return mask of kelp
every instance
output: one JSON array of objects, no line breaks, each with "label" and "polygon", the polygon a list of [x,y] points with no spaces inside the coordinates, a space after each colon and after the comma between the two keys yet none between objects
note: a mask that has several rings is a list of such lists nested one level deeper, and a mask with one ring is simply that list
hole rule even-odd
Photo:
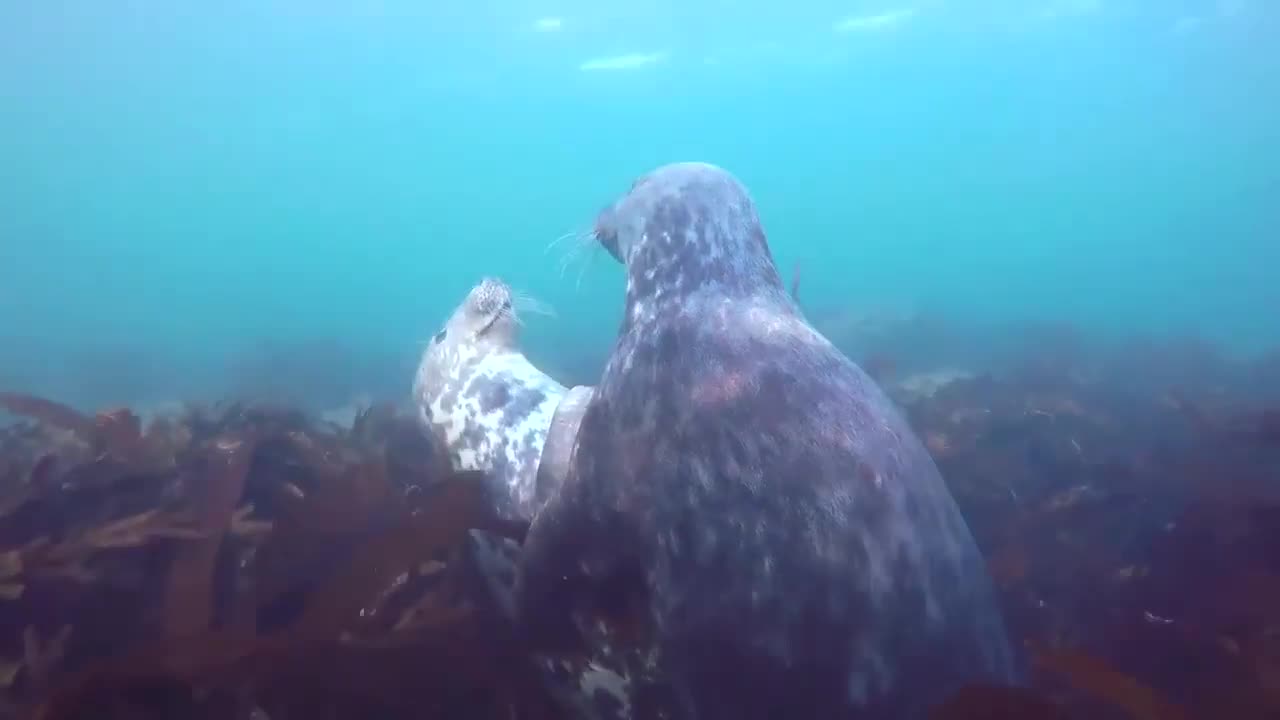
[{"label": "kelp", "polygon": [[[1025,371],[949,378],[923,394],[918,379],[890,387],[935,458],[986,555],[1015,639],[1027,646],[1036,685],[1071,717],[1172,718],[1280,718],[1280,445],[1273,441],[1278,410],[1257,403],[1269,390],[1258,385],[1248,370],[1208,357],[1201,346],[1190,346],[1184,358],[1176,345],[1136,355],[1091,356],[1080,347],[1068,358],[1040,358]],[[947,717],[1000,716],[995,708],[1012,697],[988,688],[949,708]],[[1049,717],[1025,706],[1024,717]],[[989,701],[991,716],[974,708]]]},{"label": "kelp", "polygon": [[[521,531],[488,516],[478,477],[457,474],[409,418],[384,405],[359,412],[350,428],[335,427],[295,408],[254,404],[196,407],[145,424],[126,408],[89,415],[47,400],[6,392],[0,406],[32,420],[0,429],[0,716],[49,719],[96,718],[559,718],[502,624],[488,618],[458,561],[465,533],[475,527],[521,540]],[[1013,637],[1030,661],[1030,687],[969,686],[933,710],[934,720],[979,718],[1179,720],[1280,717],[1280,410],[1257,402],[1263,376],[1280,382],[1280,360],[1242,380],[1198,346],[1145,346],[1100,360],[1069,332],[1044,333],[1042,351],[1011,373],[901,378],[892,352],[874,351],[867,363],[896,398],[935,458],[988,560]]]},{"label": "kelp", "polygon": [[7,393],[0,400],[8,411],[35,419],[0,431],[6,466],[26,469],[6,475],[0,530],[0,687],[9,712],[23,718],[148,717],[269,714],[273,718],[303,717],[321,703],[330,707],[398,709],[408,716],[429,707],[445,715],[505,717],[518,704],[524,717],[546,704],[502,634],[478,621],[451,565],[468,529],[514,533],[487,513],[477,476],[449,473],[439,453],[409,420],[385,408],[363,412],[349,431],[326,426],[287,409],[239,405],[198,409],[154,421],[146,428],[126,409],[90,416],[48,400]]}]

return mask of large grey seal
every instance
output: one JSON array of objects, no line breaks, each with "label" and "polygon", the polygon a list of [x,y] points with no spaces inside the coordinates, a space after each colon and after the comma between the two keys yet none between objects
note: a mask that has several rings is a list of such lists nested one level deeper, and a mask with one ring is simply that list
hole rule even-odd
[{"label": "large grey seal", "polygon": [[[510,285],[490,276],[474,285],[421,355],[412,391],[420,422],[444,447],[455,470],[480,470],[485,476],[495,512],[517,528],[528,525],[544,500],[558,488],[568,464],[578,425],[593,388],[585,386],[566,388],[527,359],[519,347],[519,324]],[[626,666],[609,643],[597,643],[587,653],[537,655],[531,658],[553,696],[578,717],[599,718],[595,707],[624,708],[631,681]],[[475,582],[478,598],[503,623],[514,615],[512,595],[519,545],[510,539],[475,530],[470,534],[464,566]]]},{"label": "large grey seal", "polygon": [[539,510],[525,540],[516,587],[517,617],[532,648],[565,647],[583,615],[617,604],[620,595],[638,594],[670,695],[666,717],[711,720],[793,717],[839,719],[915,718],[968,682],[1019,682],[1022,667],[1010,645],[990,578],[973,537],[932,459],[895,406],[867,375],[806,322],[778,276],[753,200],[738,179],[711,164],[685,163],[663,166],[642,177],[596,220],[594,235],[627,271],[624,315],[616,344],[582,417],[563,483]]}]

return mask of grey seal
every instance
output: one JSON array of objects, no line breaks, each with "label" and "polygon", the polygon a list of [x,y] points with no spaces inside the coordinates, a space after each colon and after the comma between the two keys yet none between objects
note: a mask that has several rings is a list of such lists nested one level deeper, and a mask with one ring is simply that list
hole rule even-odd
[{"label": "grey seal", "polygon": [[720,167],[678,162],[644,175],[595,221],[594,237],[626,270],[626,297],[620,331],[599,383],[586,403],[564,478],[533,519],[520,557],[514,597],[519,627],[532,648],[567,648],[581,641],[583,620],[634,596],[667,692],[652,717],[717,720],[789,717],[835,719],[917,718],[967,683],[1020,683],[1023,662],[1011,647],[991,578],[972,535],[932,458],[893,403],[868,375],[808,324],[780,279],[754,202],[741,182]]},{"label": "grey seal", "polygon": [[[538,477],[545,443],[560,403],[570,391],[530,362],[519,347],[519,323],[510,286],[499,278],[485,277],[473,286],[423,351],[411,391],[421,425],[442,442],[456,471],[480,470],[489,478],[496,509],[504,520],[529,522],[538,504]],[[576,417],[562,416],[560,436],[576,434]],[[542,471],[543,482],[554,483],[556,470],[550,466]],[[561,467],[568,459],[563,450],[556,457]],[[575,389],[575,397],[590,391],[586,388]]]},{"label": "grey seal", "polygon": [[[488,276],[473,286],[423,352],[411,391],[421,425],[445,447],[454,470],[479,470],[485,475],[495,514],[517,528],[529,525],[543,501],[563,482],[578,425],[593,388],[585,386],[565,387],[528,360],[519,347],[519,325],[511,287],[500,279]],[[540,654],[530,658],[552,696],[577,717],[598,718],[595,706],[621,707],[626,703],[631,681],[624,665],[616,660],[608,643],[597,643],[590,654]],[[463,565],[479,594],[477,598],[496,622],[509,622],[514,614],[512,593],[520,545],[511,539],[478,530],[470,532]]]}]

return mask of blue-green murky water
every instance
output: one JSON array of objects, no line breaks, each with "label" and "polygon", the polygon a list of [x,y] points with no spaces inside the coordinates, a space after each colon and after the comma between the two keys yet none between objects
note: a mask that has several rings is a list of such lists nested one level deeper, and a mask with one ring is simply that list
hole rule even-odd
[{"label": "blue-green murky water", "polygon": [[[560,272],[572,240],[547,248],[561,234],[588,229],[595,213],[638,174],[668,161],[696,159],[720,163],[746,181],[757,200],[784,276],[800,262],[805,303],[830,307],[917,304],[984,321],[1030,318],[1064,320],[1114,333],[1189,332],[1249,352],[1280,341],[1280,5],[1264,0],[903,0],[899,2],[674,2],[322,0],[0,0],[0,382],[88,403],[219,393],[237,359],[264,336],[284,345],[318,338],[398,360],[378,369],[388,387],[408,386],[414,353],[480,275],[498,275],[557,309],[556,319],[531,318],[526,341],[540,358],[599,353],[613,337],[622,300],[622,273],[603,252],[583,254]],[[333,361],[357,374],[357,355]]]}]

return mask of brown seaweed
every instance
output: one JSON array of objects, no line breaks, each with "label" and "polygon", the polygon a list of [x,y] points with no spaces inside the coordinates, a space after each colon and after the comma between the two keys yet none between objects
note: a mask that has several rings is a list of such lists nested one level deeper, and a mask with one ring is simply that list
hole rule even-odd
[{"label": "brown seaweed", "polygon": [[[477,627],[451,577],[449,564],[468,528],[510,532],[486,514],[478,477],[449,474],[440,462],[404,460],[430,457],[433,449],[406,450],[405,424],[383,415],[363,417],[356,432],[317,427],[290,411],[235,405],[158,420],[143,432],[135,415],[122,409],[90,418],[57,403],[6,393],[5,408],[34,418],[37,424],[6,429],[0,439],[8,461],[26,468],[8,492],[7,522],[0,538],[0,689],[6,706],[26,717],[71,718],[106,706],[133,718],[169,714],[160,700],[135,701],[161,687],[188,687],[183,713],[198,713],[196,698],[240,697],[253,687],[278,717],[302,716],[317,695],[305,686],[322,682],[333,702],[351,706],[354,697],[393,691],[416,702],[448,703],[487,686],[494,716],[537,689],[521,672],[501,634]],[[418,681],[409,692],[406,673],[387,669],[398,662],[429,669],[432,654],[446,684]],[[74,434],[76,443],[48,441],[40,427]]]},{"label": "brown seaweed", "polygon": [[[478,478],[450,473],[442,455],[407,418],[386,406],[368,407],[348,430],[318,422],[296,408],[243,404],[187,410],[144,426],[125,408],[88,415],[46,399],[0,394],[0,406],[33,420],[0,430],[0,712],[27,718],[299,717],[557,717],[503,628],[488,622],[455,566],[466,530],[479,527],[520,540],[523,528],[507,527],[486,514]],[[934,711],[933,718],[1252,719],[1280,717],[1280,410],[1256,402],[1256,380],[1241,380],[1200,345],[1147,345],[1099,359],[1069,331],[1053,330],[1017,370],[910,385],[884,353],[869,364],[898,401],[933,454],[989,561],[1014,638],[1028,648],[1034,670],[1030,688],[967,687]]]}]

